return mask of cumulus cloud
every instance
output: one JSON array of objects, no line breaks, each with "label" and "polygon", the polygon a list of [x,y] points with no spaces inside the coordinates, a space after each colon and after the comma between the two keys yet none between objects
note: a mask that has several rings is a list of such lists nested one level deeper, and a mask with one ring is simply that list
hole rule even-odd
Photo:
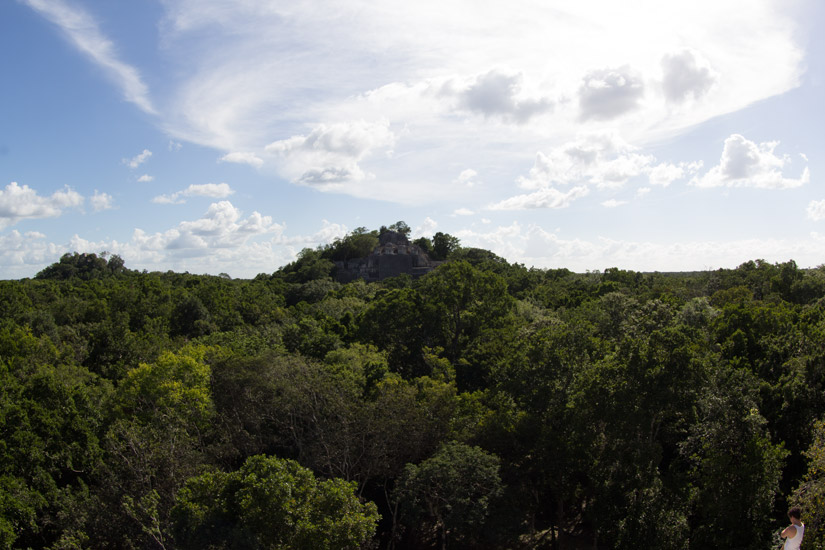
[{"label": "cumulus cloud", "polygon": [[57,217],[61,215],[64,209],[81,206],[84,201],[82,196],[67,186],[62,190],[58,191],[47,197],[38,195],[37,191],[25,185],[21,186],[16,182],[12,182],[0,191],[0,227],[7,227],[15,224],[24,219]]},{"label": "cumulus cloud", "polygon": [[581,120],[611,120],[637,108],[645,92],[644,84],[641,76],[626,65],[619,68],[595,70],[586,75],[578,91],[579,98],[580,116]]},{"label": "cumulus cloud", "polygon": [[95,190],[93,195],[90,200],[92,206],[95,211],[101,211],[111,209],[114,207],[114,200],[112,196],[104,192],[100,192],[97,190]]},{"label": "cumulus cloud", "polygon": [[232,152],[221,157],[219,161],[240,164],[246,164],[258,168],[262,166],[264,161],[252,152]]},{"label": "cumulus cloud", "polygon": [[76,48],[93,62],[103,69],[105,73],[121,90],[126,100],[133,103],[147,113],[154,114],[155,110],[149,98],[148,88],[142,80],[139,71],[135,68],[119,59],[114,45],[101,31],[97,22],[91,15],[76,6],[68,4],[62,0],[24,0],[25,3],[61,29]]},{"label": "cumulus cloud", "polygon": [[690,271],[698,269],[732,268],[757,257],[773,263],[794,258],[800,266],[815,266],[821,264],[821,251],[825,245],[825,236],[812,233],[808,239],[748,239],[732,241],[702,241],[668,242],[621,240],[602,236],[588,239],[566,237],[533,224],[526,226],[515,223],[507,226],[492,226],[482,231],[467,229],[451,233],[460,238],[463,246],[485,248],[511,261],[542,268],[564,267],[578,272],[615,267],[645,271]]},{"label": "cumulus cloud", "polygon": [[324,188],[361,180],[369,176],[358,164],[375,150],[391,148],[395,141],[395,136],[389,128],[389,121],[372,122],[362,121],[316,126],[309,134],[296,136],[274,142],[265,147],[267,152],[280,158],[284,163],[284,172],[296,183]]},{"label": "cumulus cloud", "polygon": [[577,199],[588,195],[589,191],[587,187],[579,186],[573,188],[566,192],[562,192],[555,188],[549,187],[544,188],[532,193],[514,196],[489,206],[488,210],[519,210],[543,208],[557,209],[569,207],[572,202]]},{"label": "cumulus cloud", "polygon": [[806,166],[799,178],[785,178],[782,173],[785,166],[791,162],[788,156],[777,156],[774,152],[780,142],[776,141],[757,144],[738,134],[733,134],[725,140],[723,152],[719,163],[702,176],[694,178],[691,183],[699,187],[750,187],[768,189],[785,189],[798,187],[811,181],[808,167]]},{"label": "cumulus cloud", "polygon": [[711,89],[717,79],[711,68],[699,62],[693,52],[684,50],[678,53],[666,55],[662,58],[661,64],[663,73],[662,87],[667,102],[682,103],[689,98],[700,99]]},{"label": "cumulus cloud", "polygon": [[821,200],[819,201],[811,201],[807,208],[807,216],[811,219],[815,221],[820,221],[825,219],[825,200]]},{"label": "cumulus cloud", "polygon": [[42,269],[49,263],[57,260],[66,250],[58,245],[47,242],[45,235],[39,232],[29,232],[21,233],[16,230],[0,235],[0,264],[5,278],[13,278],[30,277]]},{"label": "cumulus cloud", "polygon": [[677,164],[663,163],[654,166],[649,170],[648,174],[651,185],[666,187],[675,181],[685,178],[696,173],[702,168],[703,164],[700,160],[693,162],[681,162]]},{"label": "cumulus cloud", "polygon": [[133,236],[134,243],[140,247],[152,250],[166,250],[185,251],[190,255],[208,254],[211,249],[237,247],[245,243],[250,237],[267,233],[276,230],[279,226],[273,223],[271,217],[255,212],[245,219],[241,217],[241,212],[227,200],[211,204],[204,216],[196,220],[181,222],[178,226],[162,233],[148,234],[140,229],[136,229]]},{"label": "cumulus cloud", "polygon": [[459,208],[453,211],[453,216],[467,216],[472,215],[475,213],[473,211],[467,208]]},{"label": "cumulus cloud", "polygon": [[609,199],[609,200],[604,201],[600,204],[606,208],[614,208],[627,204],[627,201],[613,199]]},{"label": "cumulus cloud", "polygon": [[476,179],[478,174],[475,170],[469,169],[464,169],[454,181],[453,183],[464,186],[469,187],[474,187],[478,183]]},{"label": "cumulus cloud", "polygon": [[581,136],[574,140],[552,150],[548,153],[537,153],[535,162],[528,175],[518,178],[519,185],[526,189],[538,189],[555,184],[583,183],[612,188],[621,186],[631,178],[647,173],[655,160],[652,156],[639,154],[636,148],[628,144],[612,133],[595,133]]},{"label": "cumulus cloud", "polygon": [[184,203],[186,198],[199,196],[213,198],[225,198],[235,193],[228,184],[224,183],[217,184],[211,183],[207,184],[192,184],[184,190],[173,193],[169,195],[161,195],[152,199],[152,202],[160,204],[179,204]]},{"label": "cumulus cloud", "polygon": [[31,277],[49,264],[57,261],[63,253],[75,251],[98,253],[103,250],[120,255],[131,269],[186,271],[196,273],[229,273],[236,277],[253,277],[260,273],[270,273],[286,263],[293,261],[300,249],[330,242],[348,233],[346,226],[324,220],[319,230],[309,234],[286,234],[286,225],[271,222],[271,218],[255,212],[247,216],[227,201],[215,203],[198,219],[180,222],[167,230],[151,233],[137,228],[127,241],[111,240],[91,241],[76,234],[62,243],[48,242],[44,234],[35,232],[23,233],[12,231],[0,236],[0,271],[9,278]]},{"label": "cumulus cloud", "polygon": [[[548,208],[557,208],[569,206],[571,201],[586,195],[583,191],[592,186],[602,189],[619,189],[633,178],[640,179],[646,176],[650,185],[667,186],[673,182],[696,173],[702,166],[702,162],[657,163],[655,156],[640,153],[639,149],[627,143],[613,132],[581,134],[576,139],[544,152],[537,152],[533,166],[527,174],[516,179],[522,189],[539,190],[535,193],[519,195],[493,205],[495,209]],[[578,186],[578,191],[565,193],[555,188],[574,184]],[[610,207],[618,205],[608,200],[603,205]]]},{"label": "cumulus cloud", "polygon": [[553,102],[546,98],[533,99],[520,97],[522,82],[522,75],[509,75],[493,70],[477,77],[465,90],[459,91],[460,105],[464,108],[487,117],[501,117],[504,121],[522,124],[536,116],[552,110]]},{"label": "cumulus cloud", "polygon": [[134,169],[144,163],[152,156],[152,152],[145,148],[142,152],[135,156],[130,159],[123,159],[123,163]]},{"label": "cumulus cloud", "polygon": [[138,182],[145,183],[150,182],[154,180],[154,176],[148,175],[150,174],[142,174],[137,180]]}]

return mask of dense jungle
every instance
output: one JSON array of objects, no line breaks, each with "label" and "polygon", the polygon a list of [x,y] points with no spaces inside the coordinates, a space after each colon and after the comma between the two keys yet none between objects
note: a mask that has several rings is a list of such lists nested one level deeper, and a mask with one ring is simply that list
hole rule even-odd
[{"label": "dense jungle", "polygon": [[799,269],[794,261],[776,264],[754,259],[733,269],[680,273],[641,273],[614,268],[584,273],[512,264],[486,250],[462,247],[458,238],[443,234],[413,241],[443,264],[420,278],[401,276],[374,282],[335,282],[335,260],[367,256],[385,230],[410,232],[402,221],[377,231],[360,228],[328,245],[302,251],[293,263],[251,279],[129,269],[118,255],[71,252],[30,279],[0,281],[0,548],[99,549],[533,549],[627,549],[648,546],[673,550],[771,548],[790,505],[802,506],[806,549],[825,549],[825,327],[825,267]]}]

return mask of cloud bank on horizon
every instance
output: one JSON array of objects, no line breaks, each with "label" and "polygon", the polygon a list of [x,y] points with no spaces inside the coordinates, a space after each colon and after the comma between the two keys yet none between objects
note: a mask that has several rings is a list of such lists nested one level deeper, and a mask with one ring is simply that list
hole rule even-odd
[{"label": "cloud bank on horizon", "polygon": [[[347,196],[350,211],[376,212],[375,200],[421,229],[451,231],[466,245],[486,247],[510,260],[540,267],[657,269],[668,270],[729,266],[760,256],[816,265],[822,240],[814,224],[825,219],[822,196],[809,190],[821,159],[812,156],[809,120],[797,120],[794,131],[779,123],[711,124],[820,81],[812,49],[801,40],[806,2],[696,0],[692,3],[515,0],[508,3],[444,2],[379,3],[367,1],[295,3],[241,0],[162,0],[143,36],[120,40],[123,20],[94,2],[79,0],[18,0],[42,22],[39,32],[59,35],[67,51],[96,71],[89,77],[118,92],[124,104],[141,115],[137,120],[169,146],[123,144],[121,156],[100,162],[117,163],[151,196],[139,205],[111,182],[25,181],[10,171],[0,196],[1,268],[8,276],[29,275],[67,250],[94,249],[120,253],[134,267],[222,272],[248,277],[290,261],[301,246],[328,242],[360,224],[373,227],[396,220],[367,214],[333,217],[315,212],[317,203]],[[720,213],[735,202],[735,193],[755,213],[782,206],[782,216],[801,224],[784,234],[751,236],[742,231],[700,233],[666,211],[715,201]],[[124,227],[103,240],[84,236],[83,218],[120,209]],[[212,152],[213,166],[235,179],[217,184],[179,153],[188,147]],[[36,225],[37,220],[67,218],[71,212],[76,229],[67,243]],[[174,222],[169,211],[200,198],[217,201],[193,205]],[[747,227],[747,212],[738,212],[730,221]],[[287,237],[287,227],[296,227],[303,236]],[[654,227],[670,216],[674,226]]]}]

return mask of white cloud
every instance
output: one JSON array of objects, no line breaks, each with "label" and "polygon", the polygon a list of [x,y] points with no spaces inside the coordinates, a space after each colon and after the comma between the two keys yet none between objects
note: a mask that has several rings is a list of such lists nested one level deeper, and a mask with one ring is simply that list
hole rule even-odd
[{"label": "white cloud", "polygon": [[64,209],[81,206],[84,201],[83,197],[75,191],[68,187],[47,197],[40,196],[35,190],[25,185],[19,186],[17,182],[12,182],[0,191],[0,228],[11,226],[24,219],[57,217],[61,215]]},{"label": "white cloud", "polygon": [[662,86],[666,101],[674,103],[682,103],[691,98],[698,100],[707,94],[718,78],[706,62],[689,50],[684,50],[675,54],[666,54],[662,59],[661,63],[663,74]]},{"label": "white cloud", "polygon": [[475,213],[471,210],[467,208],[459,208],[453,211],[453,216],[469,216],[474,214]]},{"label": "white cloud", "polygon": [[464,186],[469,187],[474,187],[478,183],[476,179],[478,174],[475,170],[469,169],[464,169],[454,181],[453,183]]},{"label": "white cloud", "polygon": [[60,246],[47,242],[44,234],[37,232],[31,232],[21,233],[16,230],[0,235],[0,262],[5,278],[12,278],[31,277],[51,262],[56,261],[66,250]]},{"label": "white cloud", "polygon": [[587,74],[578,92],[581,119],[608,120],[616,118],[639,107],[644,94],[644,83],[640,74],[626,65],[615,69],[602,69],[593,71]]},{"label": "white cloud", "polygon": [[[173,137],[219,148],[223,152],[259,151],[276,140],[275,153],[283,163],[279,169],[288,179],[326,190],[366,194],[354,181],[397,181],[410,165],[417,167],[410,181],[445,181],[444,172],[435,169],[460,163],[491,174],[477,159],[510,159],[509,171],[525,152],[573,140],[583,118],[591,126],[607,121],[635,145],[666,139],[699,123],[795,88],[804,70],[804,54],[790,17],[774,2],[699,0],[690,3],[642,1],[617,8],[615,2],[599,1],[548,5],[527,0],[484,4],[461,0],[446,5],[433,0],[377,5],[362,0],[289,4],[245,2],[228,4],[223,0],[165,0],[161,39],[171,68],[187,68],[172,75],[164,127]],[[348,121],[385,119],[397,133],[399,154],[376,163],[376,158],[302,147],[312,134]],[[472,144],[471,151],[457,152],[457,143]],[[412,163],[413,155],[423,156],[426,162]],[[302,130],[304,121],[311,121],[311,131]],[[519,122],[517,126],[490,122]],[[186,52],[199,51],[196,60]]]},{"label": "white cloud", "polygon": [[650,184],[657,186],[666,187],[677,180],[682,179],[694,174],[700,170],[703,164],[700,160],[695,162],[681,162],[677,164],[666,163],[662,163],[652,167],[648,173]]},{"label": "white cloud", "polygon": [[811,201],[808,206],[806,210],[807,214],[809,218],[815,221],[820,221],[825,219],[825,200],[818,201]]},{"label": "white cloud", "polygon": [[141,153],[135,156],[130,159],[123,159],[123,163],[134,169],[144,163],[152,156],[152,152],[148,149],[144,149]]},{"label": "white cloud", "polygon": [[378,149],[388,149],[395,143],[395,136],[389,128],[389,121],[372,122],[362,121],[316,126],[309,134],[296,136],[274,142],[265,147],[267,152],[280,158],[284,163],[283,170],[288,177],[297,183],[324,188],[340,189],[343,184],[360,181],[370,177],[359,165],[360,161]]},{"label": "white cloud", "polygon": [[549,111],[553,108],[553,102],[546,98],[537,99],[520,97],[523,75],[508,75],[495,70],[491,70],[485,74],[477,76],[466,88],[458,93],[460,100],[460,106],[485,117],[500,117],[505,121],[520,124],[528,122],[531,118]]},{"label": "white cloud", "polygon": [[148,174],[144,174],[139,177],[137,181],[143,183],[145,183],[150,182],[154,180],[154,176],[152,176]]},{"label": "white cloud", "polygon": [[436,221],[427,216],[420,226],[416,227],[412,232],[412,236],[416,238],[423,236],[433,235],[436,231],[438,224]]},{"label": "white cloud", "polygon": [[178,226],[165,232],[148,235],[140,229],[135,230],[133,240],[135,244],[148,250],[186,251],[186,255],[198,255],[207,254],[216,249],[235,248],[244,244],[249,238],[278,230],[280,226],[273,224],[271,217],[254,212],[247,219],[242,219],[241,212],[227,200],[211,204],[204,216],[197,220],[181,222]]},{"label": "white cloud", "polygon": [[784,177],[782,172],[785,165],[790,163],[790,158],[786,156],[779,157],[773,153],[780,142],[775,141],[757,144],[738,134],[733,134],[725,140],[724,148],[719,165],[715,166],[702,176],[694,178],[691,183],[699,187],[750,187],[768,189],[785,189],[798,187],[810,182],[810,174],[807,165],[798,179]]},{"label": "white cloud", "polygon": [[543,208],[549,208],[553,209],[569,207],[572,202],[577,199],[588,195],[589,191],[587,187],[579,186],[573,188],[566,192],[563,192],[551,187],[546,187],[532,193],[514,196],[489,206],[488,210],[519,210]]},{"label": "white cloud", "polygon": [[104,192],[100,192],[97,190],[95,190],[93,195],[90,200],[92,206],[95,211],[101,211],[111,209],[114,207],[114,200],[112,196]]},{"label": "white cloud", "polygon": [[175,152],[181,150],[182,146],[182,144],[173,140],[170,140],[167,147],[170,152]]},{"label": "white cloud", "polygon": [[751,239],[731,241],[697,241],[664,243],[649,241],[618,240],[606,237],[587,239],[562,237],[556,232],[549,232],[536,225],[523,226],[516,223],[507,226],[499,226],[484,232],[465,230],[454,232],[464,246],[485,248],[513,262],[541,268],[566,268],[578,272],[616,267],[641,271],[690,271],[701,269],[734,268],[744,262],[758,258],[771,262],[783,262],[793,258],[802,267],[812,267],[822,264],[821,252],[825,243],[825,237],[814,233],[807,239]]},{"label": "white cloud", "polygon": [[594,133],[580,136],[576,139],[552,150],[546,154],[541,152],[537,153],[535,163],[528,176],[518,178],[519,185],[526,189],[538,189],[555,184],[587,183],[610,188],[620,187],[629,179],[648,172],[655,159],[651,156],[637,153],[637,149],[628,144],[612,133]]},{"label": "white cloud", "polygon": [[62,0],[24,0],[24,2],[62,30],[77,49],[105,71],[107,75],[121,90],[126,100],[133,103],[146,113],[154,114],[155,110],[149,98],[148,88],[142,80],[139,71],[135,68],[119,59],[114,44],[102,33],[96,20],[89,14],[76,6],[68,4]]},{"label": "white cloud", "polygon": [[604,201],[600,204],[606,208],[614,208],[627,204],[627,201],[613,199],[609,199],[609,200]]},{"label": "white cloud", "polygon": [[253,153],[251,152],[234,152],[227,154],[220,158],[221,162],[226,162],[242,164],[246,164],[258,168],[262,166],[264,161]]},{"label": "white cloud", "polygon": [[49,243],[44,234],[31,232],[23,234],[13,231],[0,236],[0,268],[7,277],[30,277],[51,263],[58,261],[62,254],[73,251],[99,253],[104,250],[120,255],[131,269],[188,271],[194,273],[228,273],[235,277],[253,277],[260,273],[270,273],[296,258],[296,254],[303,248],[330,242],[348,233],[345,226],[324,220],[319,230],[307,235],[286,235],[286,226],[256,212],[246,217],[228,201],[221,201],[210,206],[203,216],[195,220],[181,222],[166,230],[152,233],[137,228],[127,241],[110,240],[92,241],[76,235],[61,243]]},{"label": "white cloud", "polygon": [[161,195],[153,198],[152,202],[160,204],[180,204],[185,202],[185,198],[199,196],[213,198],[225,198],[235,193],[228,184],[224,183],[217,184],[211,183],[207,184],[192,184],[184,190],[175,192],[170,195]]}]

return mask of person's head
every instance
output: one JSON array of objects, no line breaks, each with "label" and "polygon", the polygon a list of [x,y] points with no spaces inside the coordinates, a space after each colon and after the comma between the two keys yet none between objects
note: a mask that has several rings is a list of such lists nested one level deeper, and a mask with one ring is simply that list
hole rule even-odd
[{"label": "person's head", "polygon": [[801,508],[797,506],[794,506],[789,509],[788,513],[788,517],[791,518],[795,518],[798,520],[802,519],[801,518]]}]

